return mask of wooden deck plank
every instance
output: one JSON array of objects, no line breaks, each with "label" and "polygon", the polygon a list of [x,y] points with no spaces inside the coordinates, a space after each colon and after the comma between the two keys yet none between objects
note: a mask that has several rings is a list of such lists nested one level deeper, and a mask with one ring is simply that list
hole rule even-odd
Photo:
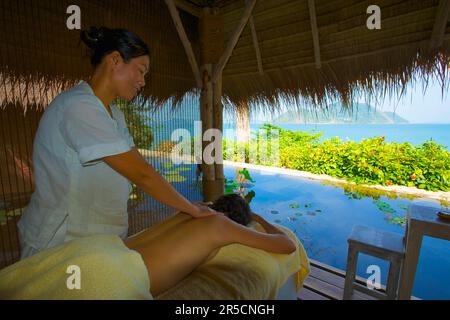
[{"label": "wooden deck plank", "polygon": [[[344,278],[345,280],[346,273],[345,271],[334,267],[323,263],[316,260],[310,259],[311,265],[336,275],[338,275]],[[367,280],[359,276],[356,276],[356,282],[365,285]],[[385,292],[385,286],[381,284],[381,290]]]},{"label": "wooden deck plank", "polygon": [[308,289],[316,292],[332,300],[342,300],[343,292],[343,290],[335,286],[328,283],[322,281],[311,276],[308,276],[304,281],[304,282],[303,286]]},{"label": "wooden deck plank", "polygon": [[[345,283],[345,271],[333,267],[312,259],[310,261],[311,271],[309,275],[304,281],[303,287],[298,294],[298,300],[342,300]],[[376,298],[359,291],[354,290],[353,299],[358,300],[376,300]],[[366,285],[366,279],[360,277],[356,277],[356,282],[363,285]],[[383,287],[378,291],[384,293],[385,291],[385,286],[381,286]],[[412,297],[413,300],[421,300],[416,297]]]},{"label": "wooden deck plank", "polygon": [[[338,288],[340,292],[340,298],[341,300],[345,284],[345,278],[316,267],[311,266],[311,271],[310,276],[317,279],[327,283]],[[361,300],[376,300],[371,296],[354,290],[354,299]]]},{"label": "wooden deck plank", "polygon": [[330,299],[322,295],[315,292],[304,287],[299,291],[298,298],[300,300],[330,300]]}]

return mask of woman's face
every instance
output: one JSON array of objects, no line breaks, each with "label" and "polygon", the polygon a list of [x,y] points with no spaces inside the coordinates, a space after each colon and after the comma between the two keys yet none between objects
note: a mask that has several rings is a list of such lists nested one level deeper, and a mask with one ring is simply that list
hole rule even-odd
[{"label": "woman's face", "polygon": [[133,58],[127,63],[120,57],[119,61],[114,65],[112,76],[115,89],[117,96],[130,102],[141,90],[145,85],[145,77],[149,69],[149,56],[146,55],[134,58]]}]

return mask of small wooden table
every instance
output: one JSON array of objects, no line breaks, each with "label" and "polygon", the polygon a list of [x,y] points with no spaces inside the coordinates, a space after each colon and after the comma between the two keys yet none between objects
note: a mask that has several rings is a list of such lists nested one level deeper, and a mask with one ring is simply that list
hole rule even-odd
[{"label": "small wooden table", "polygon": [[407,300],[411,298],[412,291],[420,252],[423,236],[427,236],[444,239],[450,241],[450,221],[442,219],[437,216],[439,209],[423,206],[416,205],[410,207],[407,217],[406,236],[406,242],[405,259],[402,268],[400,281],[398,298],[402,300]]}]

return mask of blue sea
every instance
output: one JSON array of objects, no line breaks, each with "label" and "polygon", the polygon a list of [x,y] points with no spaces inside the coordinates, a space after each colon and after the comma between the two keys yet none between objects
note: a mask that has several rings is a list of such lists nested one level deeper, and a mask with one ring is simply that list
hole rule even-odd
[{"label": "blue sea", "polygon": [[[286,130],[301,131],[311,131],[316,133],[323,132],[322,140],[338,137],[342,140],[360,141],[364,139],[380,136],[384,136],[386,142],[408,142],[414,145],[421,144],[426,141],[432,139],[438,143],[443,145],[449,149],[450,145],[450,124],[360,124],[283,124],[278,126]],[[250,123],[251,130],[257,132],[263,123]],[[224,133],[226,129],[235,129],[234,123],[224,123]]]},{"label": "blue sea", "polygon": [[[338,137],[342,140],[350,140],[359,142],[364,139],[381,136],[385,136],[385,141],[402,143],[408,142],[414,145],[418,145],[423,143],[428,140],[432,139],[450,150],[450,124],[371,124],[367,125],[357,124],[283,124],[278,126],[286,130],[301,131],[309,131],[315,133],[322,133],[322,140]],[[170,121],[158,122],[154,122],[150,123],[154,133],[154,145],[165,140],[171,140],[172,133],[177,129],[182,128],[187,130],[194,138],[194,121],[183,119],[171,119]],[[224,137],[233,137],[235,134],[235,123],[224,123],[223,128],[223,133]],[[250,123],[251,132],[258,132],[263,123]]]}]

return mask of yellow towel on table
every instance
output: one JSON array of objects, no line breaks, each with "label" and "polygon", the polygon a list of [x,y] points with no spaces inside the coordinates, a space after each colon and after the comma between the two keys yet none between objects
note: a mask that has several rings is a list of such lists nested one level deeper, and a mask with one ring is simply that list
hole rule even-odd
[{"label": "yellow towel on table", "polygon": [[[156,297],[157,300],[222,299],[226,300],[243,299],[259,300],[276,298],[279,290],[290,276],[297,273],[297,291],[301,288],[304,280],[310,271],[310,264],[304,248],[292,231],[282,226],[276,225],[282,229],[296,242],[298,249],[290,254],[276,254],[238,244],[233,244],[221,248],[215,257],[199,267],[190,275],[177,285]],[[258,223],[251,226],[260,231],[264,231]]]},{"label": "yellow towel on table", "polygon": [[[74,240],[54,248],[46,250],[22,261],[16,263],[0,271],[0,299],[152,299],[147,269],[139,253],[127,248],[118,236],[99,235],[90,237]],[[275,299],[279,290],[290,276],[297,273],[297,290],[301,287],[305,278],[309,272],[309,261],[302,245],[291,231],[279,225],[297,244],[298,250],[291,254],[276,254],[238,244],[233,244],[221,248],[215,257],[199,267],[186,278],[174,287],[159,295],[157,299]],[[68,289],[67,284],[69,278],[75,275],[72,270],[67,273],[69,267],[74,265],[79,267],[81,289]],[[187,215],[178,215],[162,223],[164,227],[170,226],[186,219]],[[262,228],[258,223],[251,226],[262,232]]]},{"label": "yellow towel on table", "polygon": [[[0,299],[152,299],[147,269],[139,253],[127,248],[119,237],[107,235],[98,235],[71,241],[61,245],[41,252],[24,260],[18,262],[0,271]],[[78,283],[75,277],[79,274],[80,289],[76,289]],[[80,269],[74,268],[69,266],[76,266]],[[75,289],[68,289],[68,282],[70,287]]]}]

